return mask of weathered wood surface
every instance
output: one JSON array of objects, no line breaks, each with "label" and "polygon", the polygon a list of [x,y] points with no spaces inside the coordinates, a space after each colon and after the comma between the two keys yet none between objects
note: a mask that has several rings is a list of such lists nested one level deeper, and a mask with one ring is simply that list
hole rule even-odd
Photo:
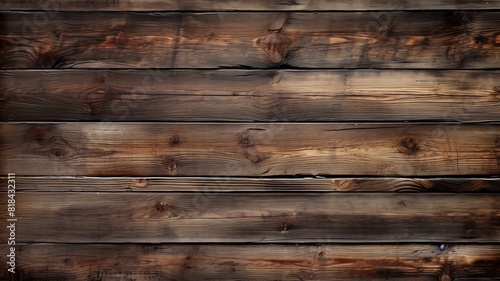
[{"label": "weathered wood surface", "polygon": [[312,124],[303,123],[239,124],[201,123],[103,123],[48,123],[26,124],[9,123],[0,125],[0,153],[2,160],[0,170],[3,175],[15,171],[18,175],[93,176],[278,176],[291,175],[382,175],[427,176],[462,175],[498,175],[500,170],[500,125],[432,124]]},{"label": "weathered wood surface", "polygon": [[[34,191],[39,192],[50,191],[121,192],[125,191],[140,192],[195,192],[203,194],[208,198],[219,192],[274,192],[278,191],[309,192],[437,192],[458,193],[481,192],[495,193],[500,191],[500,178],[428,178],[424,179],[412,178],[284,178],[242,178],[220,177],[157,177],[143,178],[121,177],[16,177],[16,191]],[[7,186],[7,178],[0,178],[1,186]]]},{"label": "weathered wood surface", "polygon": [[107,0],[86,1],[82,0],[22,0],[3,0],[0,4],[0,10],[33,10],[56,11],[164,11],[168,10],[175,11],[331,11],[338,10],[342,11],[353,10],[409,10],[474,9],[479,10],[500,9],[500,1],[496,0],[427,0],[409,1],[397,0],[391,1],[375,0],[334,0],[293,0],[289,1],[277,0],[192,0],[188,1],[182,0],[171,0],[167,1],[157,0],[135,0],[131,1]]},{"label": "weathered wood surface", "polygon": [[[16,225],[16,242],[103,243],[156,243],[185,242],[208,243],[213,242],[292,243],[307,242],[328,243],[427,242],[484,242],[497,242],[500,235],[500,196],[489,194],[454,194],[354,193],[214,193],[209,196],[205,193],[142,193],[124,192],[120,193],[64,192],[17,192],[16,197],[16,215],[19,219]],[[2,196],[1,208],[6,209],[6,196]],[[1,218],[5,221],[6,211]]]},{"label": "weathered wood surface", "polygon": [[458,11],[440,11],[436,12],[387,12],[382,14],[361,12],[289,13],[142,13],[91,12],[83,13],[74,12],[58,13],[36,12],[1,12],[0,17],[1,24],[0,35],[0,68],[216,68],[222,67],[277,68],[297,67],[308,68],[464,68],[478,69],[498,68],[500,49],[500,12]]},{"label": "weathered wood surface", "polygon": [[11,71],[0,71],[0,120],[29,121],[72,121],[77,120],[98,121],[102,120],[117,121],[299,121],[360,121],[445,120],[473,121],[500,120],[500,71],[370,70],[306,71],[272,70],[68,70],[63,72],[56,70],[15,70]]},{"label": "weathered wood surface", "polygon": [[[143,245],[139,244],[109,245],[42,244],[42,245],[19,245],[19,272],[16,280],[62,280],[69,281],[92,280],[135,280],[139,281],[194,280],[281,280],[285,281],[298,280],[387,280],[424,281],[447,280],[497,280],[500,275],[499,259],[500,245],[448,245],[442,250],[436,245],[403,244],[397,245],[225,245]],[[0,278],[6,278],[5,271],[1,271]],[[2,253],[7,248],[1,244]]]}]

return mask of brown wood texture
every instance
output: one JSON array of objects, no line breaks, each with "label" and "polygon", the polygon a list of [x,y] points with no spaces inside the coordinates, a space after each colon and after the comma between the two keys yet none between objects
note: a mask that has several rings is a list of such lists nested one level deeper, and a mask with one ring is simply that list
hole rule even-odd
[{"label": "brown wood texture", "polygon": [[[244,178],[222,177],[159,177],[143,178],[121,177],[18,177],[16,179],[16,190],[40,192],[49,191],[69,192],[73,191],[86,192],[121,192],[125,191],[140,192],[197,192],[208,198],[219,192],[275,192],[279,191],[306,192],[436,192],[459,193],[485,192],[492,193],[500,192],[500,179],[496,178],[428,178],[424,179],[414,178],[274,178]],[[7,178],[0,178],[0,185],[7,186]]]},{"label": "brown wood texture", "polygon": [[445,120],[475,121],[500,120],[500,71],[376,70],[340,70],[336,71],[314,70],[303,71],[291,70],[70,70],[62,72],[58,70],[15,70],[0,72],[0,120],[23,121],[102,121],[284,121],[360,121]]},{"label": "brown wood texture", "polygon": [[[500,275],[500,270],[498,266],[500,247],[496,245],[448,245],[442,250],[436,245],[395,244],[391,245],[223,245],[143,245],[139,244],[113,245],[38,244],[38,245],[20,245],[18,280],[64,280],[69,281],[92,280],[135,280],[139,281],[208,280],[281,280],[285,281],[300,280],[378,280],[430,281],[441,280],[473,280],[478,281],[493,280]],[[5,271],[1,271],[0,278],[6,278]],[[4,252],[5,246],[1,244],[0,249]]]},{"label": "brown wood texture", "polygon": [[218,68],[222,67],[251,68],[433,68],[458,68],[485,69],[498,68],[498,58],[500,54],[500,11],[440,11],[436,12],[387,12],[380,15],[366,12],[286,13],[174,13],[158,13],[74,12],[58,13],[36,12],[0,12],[0,53],[2,57],[0,68]]},{"label": "brown wood texture", "polygon": [[97,123],[73,123],[1,124],[0,129],[0,153],[2,160],[0,171],[4,174],[14,171],[20,175],[89,176],[263,176],[306,175],[372,175],[433,176],[456,175],[498,175],[500,170],[500,125],[432,124],[335,124],[279,123],[263,124],[177,123],[123,123],[101,122]]},{"label": "brown wood texture", "polygon": [[[16,275],[0,269],[0,281],[125,281],[202,280],[487,281],[500,280],[500,0],[222,0],[0,0],[0,210],[0,220],[6,222],[15,197]],[[7,197],[7,173],[16,173],[15,196]],[[5,241],[0,244],[0,263],[4,265],[11,250]],[[0,237],[12,236],[12,231],[0,224]]]},{"label": "brown wood texture", "polygon": [[[16,216],[20,218],[16,225],[16,242],[103,243],[154,243],[185,242],[208,243],[212,242],[293,243],[311,242],[318,243],[442,242],[449,243],[468,242],[497,243],[500,236],[500,196],[489,194],[461,194],[395,193],[387,194],[369,193],[215,193],[208,197],[206,193],[143,193],[123,192],[119,193],[65,192],[17,192]],[[3,195],[1,207],[6,209],[7,198]],[[1,218],[5,221],[6,215],[4,211]]]},{"label": "brown wood texture", "polygon": [[500,8],[500,0],[423,0],[412,1],[396,0],[392,1],[372,0],[358,0],[354,1],[348,0],[258,0],[192,0],[188,1],[182,0],[171,0],[167,1],[157,0],[136,0],[132,1],[108,0],[87,1],[83,0],[49,0],[45,1],[35,0],[3,0],[0,4],[0,10],[33,10],[56,11],[161,11],[169,10],[174,11],[295,11],[370,10],[433,10],[448,9],[453,10],[462,9],[477,9],[484,10]]}]

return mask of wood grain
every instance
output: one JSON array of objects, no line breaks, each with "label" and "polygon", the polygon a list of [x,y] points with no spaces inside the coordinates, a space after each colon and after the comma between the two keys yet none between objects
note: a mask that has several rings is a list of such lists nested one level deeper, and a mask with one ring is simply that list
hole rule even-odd
[{"label": "wood grain", "polygon": [[[407,281],[462,280],[496,280],[500,274],[498,265],[500,248],[498,245],[447,245],[443,251],[436,245],[405,244],[401,245],[233,245],[150,245],[133,244],[117,245],[33,244],[19,246],[19,267],[18,280],[64,280],[68,281],[87,280],[146,280],[151,281],[184,280],[332,280],[332,275],[337,280],[403,280]],[[5,278],[6,271],[1,271],[0,278]],[[6,245],[1,245],[3,253]]]},{"label": "wood grain", "polygon": [[463,175],[498,175],[500,170],[500,125],[432,124],[341,124],[273,123],[269,124],[173,123],[121,123],[101,122],[97,123],[46,123],[24,124],[10,123],[0,125],[0,153],[2,160],[0,170],[3,175],[15,171],[18,175],[63,176],[248,176],[320,175],[379,175],[426,176]]},{"label": "wood grain", "polygon": [[460,68],[479,69],[498,68],[498,58],[500,54],[500,12],[458,11],[441,11],[437,12],[388,12],[384,14],[359,12],[291,13],[223,13],[160,13],[72,12],[58,13],[36,12],[1,12],[0,17],[0,54],[2,58],[0,68],[222,68],[426,68]]},{"label": "wood grain", "polygon": [[[442,242],[446,243],[463,242],[497,243],[500,236],[500,196],[493,194],[453,194],[355,193],[214,193],[209,196],[204,193],[140,193],[124,192],[120,193],[62,192],[17,192],[16,216],[20,218],[16,226],[16,243],[40,242],[75,243],[208,243],[212,242],[231,243],[297,243],[302,242],[331,243]],[[6,196],[2,196],[0,207],[6,209]],[[6,212],[0,217],[5,220]]]},{"label": "wood grain", "polygon": [[397,121],[410,120],[487,121],[500,120],[500,71],[370,70],[340,70],[336,71],[314,70],[304,71],[288,70],[67,70],[62,72],[57,70],[14,70],[0,72],[0,119],[6,121],[99,121],[103,120],[116,121],[313,121]]},{"label": "wood grain", "polygon": [[[41,192],[48,191],[72,192],[76,191],[95,192],[121,192],[125,191],[140,192],[197,192],[208,198],[218,192],[274,192],[278,191],[309,192],[439,192],[458,193],[481,192],[500,192],[500,179],[496,178],[428,178],[424,179],[412,178],[243,178],[221,177],[160,177],[144,178],[122,177],[16,177],[16,190]],[[7,178],[0,178],[1,186],[7,186]]]},{"label": "wood grain", "polygon": [[164,11],[168,10],[175,11],[267,11],[313,11],[354,10],[435,10],[448,9],[452,10],[463,9],[487,10],[500,8],[500,1],[496,0],[427,0],[409,1],[397,0],[393,1],[371,0],[338,0],[334,1],[324,0],[295,0],[291,1],[275,0],[223,0],[192,0],[188,1],[178,0],[163,1],[159,0],[140,0],[128,1],[106,0],[89,1],[79,0],[49,0],[45,1],[33,0],[4,0],[0,5],[0,10],[33,10],[56,11]]}]

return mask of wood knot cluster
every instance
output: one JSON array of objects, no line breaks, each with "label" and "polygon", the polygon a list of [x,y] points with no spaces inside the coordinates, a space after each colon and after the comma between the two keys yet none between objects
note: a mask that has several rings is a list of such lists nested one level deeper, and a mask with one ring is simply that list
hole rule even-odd
[{"label": "wood knot cluster", "polygon": [[38,126],[35,126],[28,131],[26,139],[30,144],[29,149],[31,153],[51,158],[53,160],[62,160],[70,158],[76,155],[77,153],[76,149],[68,142],[62,137],[54,135],[54,131],[52,127],[47,125],[42,125]]}]

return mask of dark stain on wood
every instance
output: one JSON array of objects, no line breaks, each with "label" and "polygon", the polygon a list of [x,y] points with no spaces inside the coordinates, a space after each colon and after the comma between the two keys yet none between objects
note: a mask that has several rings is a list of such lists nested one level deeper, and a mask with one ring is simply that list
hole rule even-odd
[{"label": "dark stain on wood", "polygon": [[471,13],[467,11],[451,11],[446,19],[447,21],[448,26],[453,29],[463,29],[463,28],[467,29],[467,25],[472,21],[472,13]]}]

